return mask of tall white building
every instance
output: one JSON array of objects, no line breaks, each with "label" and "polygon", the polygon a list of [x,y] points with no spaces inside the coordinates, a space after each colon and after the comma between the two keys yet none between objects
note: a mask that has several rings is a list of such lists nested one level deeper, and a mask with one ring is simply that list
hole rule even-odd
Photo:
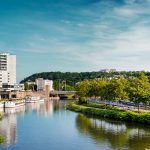
[{"label": "tall white building", "polygon": [[49,90],[52,91],[53,91],[53,81],[51,80],[44,80],[43,78],[40,78],[36,79],[37,90],[40,91],[45,91],[45,86],[49,86]]},{"label": "tall white building", "polygon": [[0,88],[1,88],[3,84],[10,85],[14,85],[16,82],[16,56],[14,55],[12,55],[8,53],[0,53]]}]

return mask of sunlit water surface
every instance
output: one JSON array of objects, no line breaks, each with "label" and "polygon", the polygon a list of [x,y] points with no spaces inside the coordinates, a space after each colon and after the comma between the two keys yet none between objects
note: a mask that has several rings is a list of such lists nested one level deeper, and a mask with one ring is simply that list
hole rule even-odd
[{"label": "sunlit water surface", "polygon": [[[132,124],[128,124],[121,122],[112,121],[108,120],[91,118],[84,115],[65,110],[65,105],[67,105],[68,101],[48,101],[41,103],[29,104],[25,106],[21,107],[17,109],[5,109],[5,116],[0,122],[0,134],[4,136],[6,140],[4,144],[0,146],[0,149],[4,150],[8,149],[13,150],[129,150],[146,150],[150,149],[150,127]],[[4,111],[3,109],[0,111]]]}]

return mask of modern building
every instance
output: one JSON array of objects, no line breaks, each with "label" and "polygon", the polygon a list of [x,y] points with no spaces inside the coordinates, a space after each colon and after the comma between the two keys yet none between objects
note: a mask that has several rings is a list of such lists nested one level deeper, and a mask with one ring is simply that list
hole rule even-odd
[{"label": "modern building", "polygon": [[46,89],[45,90],[46,86],[48,86],[50,91],[53,91],[53,81],[51,80],[45,80],[42,78],[38,78],[37,80],[36,78],[37,91],[45,91]]},{"label": "modern building", "polygon": [[1,89],[3,84],[6,85],[12,86],[13,85],[16,83],[16,55],[13,55],[9,53],[0,53],[0,87]]},{"label": "modern building", "polygon": [[24,87],[25,89],[24,85],[25,84],[14,84],[14,91],[24,91]]},{"label": "modern building", "polygon": [[100,72],[106,72],[107,73],[114,72],[118,71],[115,69],[101,69]]}]

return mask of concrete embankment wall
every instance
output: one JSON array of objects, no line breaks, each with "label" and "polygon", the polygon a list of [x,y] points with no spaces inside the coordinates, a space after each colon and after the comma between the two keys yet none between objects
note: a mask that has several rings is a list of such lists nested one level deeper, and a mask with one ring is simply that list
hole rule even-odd
[{"label": "concrete embankment wall", "polygon": [[17,91],[18,92],[10,92],[9,94],[9,98],[16,98],[21,99],[27,96],[41,96],[45,97],[46,96],[45,91],[31,92],[33,91],[25,91],[21,92]]},{"label": "concrete embankment wall", "polygon": [[46,98],[49,97],[50,93],[49,91],[50,91],[48,86],[46,86],[45,89],[45,91],[16,91],[12,92],[6,91],[1,91],[0,94],[0,100],[2,96],[2,99],[9,99],[14,98],[21,99],[27,96],[41,96]]}]

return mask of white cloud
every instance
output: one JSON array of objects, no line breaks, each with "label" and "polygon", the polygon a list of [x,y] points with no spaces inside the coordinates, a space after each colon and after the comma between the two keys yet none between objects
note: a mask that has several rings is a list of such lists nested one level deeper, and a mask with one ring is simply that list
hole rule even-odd
[{"label": "white cloud", "polygon": [[[99,43],[101,41],[94,41],[96,46],[96,53],[95,51],[91,51],[88,55],[83,54],[82,56],[85,61],[91,60],[90,61],[90,63],[92,63],[97,66],[102,65],[106,66],[110,66],[114,68],[116,65],[117,69],[123,70],[125,69],[132,70],[134,69],[139,70],[141,67],[142,71],[143,69],[147,69],[148,65],[148,63],[150,63],[149,57],[146,57],[150,55],[150,28],[148,27],[143,26],[143,27],[136,25],[138,26],[132,27],[131,27],[129,31],[126,31],[116,35],[117,36],[113,36],[114,38],[114,40],[104,42],[103,45]],[[107,45],[107,47],[104,46]],[[109,49],[107,48],[110,47]],[[99,48],[99,52],[98,50]]]},{"label": "white cloud", "polygon": [[[41,30],[46,31],[50,34],[47,36],[39,33],[33,34],[25,39],[22,47],[18,47],[18,49],[28,53],[45,53],[51,57],[53,54],[57,54],[63,61],[75,63],[79,61],[81,66],[85,66],[89,69],[94,67],[97,71],[101,68],[116,68],[120,70],[141,70],[149,68],[148,64],[150,63],[148,56],[150,55],[150,35],[149,18],[145,17],[140,17],[140,15],[150,15],[149,5],[143,8],[143,5],[137,4],[133,1],[126,1],[128,5],[118,7],[114,7],[111,12],[109,12],[103,15],[99,13],[96,14],[96,20],[90,18],[88,22],[81,21],[77,22],[63,19],[59,22],[50,22],[44,21],[42,22],[38,21],[34,22],[31,20],[26,20],[26,23],[32,26],[38,27]],[[78,13],[86,16],[94,16],[95,13],[91,11],[83,9],[85,10],[77,12]],[[56,32],[56,36],[53,36],[52,32]]]},{"label": "white cloud", "polygon": [[125,3],[130,4],[132,4],[136,2],[136,0],[125,0]]},{"label": "white cloud", "polygon": [[115,8],[115,12],[119,15],[124,16],[131,16],[131,17],[139,14],[140,12],[137,10],[131,9],[133,8],[126,7],[124,8]]},{"label": "white cloud", "polygon": [[149,4],[142,6],[138,5],[140,4],[136,4],[132,5],[128,5],[121,7],[114,8],[114,11],[116,14],[117,15],[125,17],[133,17],[141,15],[148,14],[150,13],[150,9],[148,8],[150,8],[150,4]]},{"label": "white cloud", "polygon": [[[39,53],[46,53],[50,55],[55,53],[56,54],[62,56],[61,58],[66,61],[74,61],[74,63],[78,61],[82,63],[88,67],[88,65],[93,68],[97,68],[99,71],[99,68],[116,68],[120,70],[125,70],[123,69],[132,70],[140,70],[147,69],[150,62],[148,57],[146,57],[150,55],[150,27],[145,25],[148,22],[146,21],[138,23],[129,26],[128,30],[119,31],[109,24],[101,24],[101,22],[97,23],[97,25],[90,26],[86,25],[86,27],[89,33],[87,35],[92,32],[89,39],[84,42],[80,41],[81,42],[74,42],[73,40],[69,40],[65,38],[54,38],[48,37],[46,38],[40,35],[34,35],[28,39],[26,44],[27,48],[22,48],[22,50],[26,52]],[[63,31],[63,34],[67,36],[73,36],[80,37],[84,35],[82,31],[84,27],[79,28],[77,34],[73,31],[69,30],[63,26],[59,27],[59,31]]]}]

